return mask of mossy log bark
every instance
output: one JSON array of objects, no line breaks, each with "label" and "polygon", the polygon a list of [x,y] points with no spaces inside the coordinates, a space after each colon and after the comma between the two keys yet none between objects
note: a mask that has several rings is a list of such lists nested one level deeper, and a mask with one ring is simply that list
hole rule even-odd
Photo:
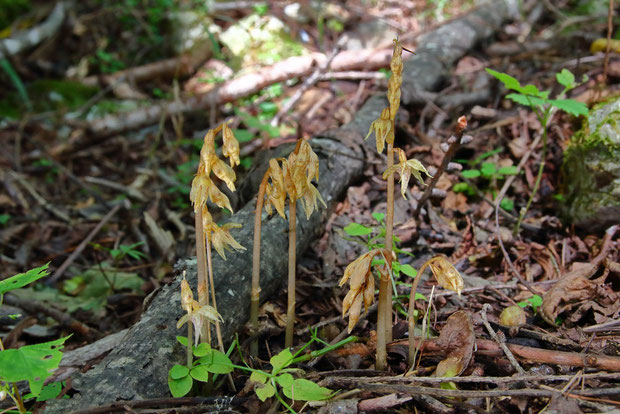
[{"label": "mossy log bark", "polygon": [[[72,384],[77,393],[72,399],[49,401],[45,413],[66,413],[121,400],[147,399],[169,395],[167,381],[168,371],[174,363],[184,364],[185,351],[174,337],[185,333],[176,329],[176,322],[182,315],[180,304],[180,278],[170,285],[162,287],[151,296],[140,320],[133,326],[115,349],[91,370],[74,378]],[[332,209],[349,187],[361,178],[364,167],[364,146],[374,147],[374,140],[362,141],[370,126],[387,104],[385,97],[372,97],[358,112],[350,124],[313,139],[311,145],[320,158],[320,182],[318,187],[329,209],[321,209],[308,220],[300,216],[297,227],[297,254],[301,255],[311,242],[322,233],[324,224]],[[425,35],[421,40],[417,55],[404,64],[403,102],[415,103],[418,96],[427,96],[440,85],[453,63],[477,43],[491,35],[512,13],[516,0],[504,0],[492,2]],[[248,249],[242,253],[231,252],[225,262],[217,256],[213,260],[218,307],[224,319],[222,330],[224,341],[229,343],[238,329],[245,324],[249,316],[251,283],[253,226],[255,200],[252,200],[231,217],[231,221],[244,225],[233,236]],[[262,234],[261,285],[261,299],[265,300],[280,289],[287,273],[287,222],[276,216],[264,218]],[[196,289],[196,258],[181,261],[176,265],[177,272],[187,271],[187,280]],[[251,188],[256,191],[267,164],[247,178]],[[277,156],[286,156],[292,148],[282,148]]]}]

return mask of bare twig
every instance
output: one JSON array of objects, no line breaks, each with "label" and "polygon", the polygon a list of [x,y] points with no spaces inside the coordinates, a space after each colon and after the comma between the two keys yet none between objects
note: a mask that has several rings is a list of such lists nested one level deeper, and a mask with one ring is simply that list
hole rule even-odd
[{"label": "bare twig", "polygon": [[88,244],[108,221],[115,215],[122,206],[122,204],[118,204],[109,211],[96,226],[78,246],[71,254],[61,265],[47,281],[48,284],[52,284],[58,281],[59,278],[63,275],[66,270],[75,260],[82,252]]},{"label": "bare twig", "polygon": [[511,364],[520,375],[525,375],[525,371],[520,365],[512,353],[508,348],[505,343],[505,341],[502,341],[497,334],[493,329],[489,323],[487,317],[487,311],[492,308],[489,303],[485,303],[480,313],[482,321],[490,335],[498,344],[503,351],[507,357]]},{"label": "bare twig", "polygon": [[433,189],[446,169],[450,161],[460,146],[464,131],[467,126],[467,119],[462,115],[457,122],[457,128],[456,126],[455,136],[451,137],[448,141],[450,145],[444,156],[441,164],[437,171],[434,175],[417,204],[417,206],[413,214],[414,217],[419,216],[422,207],[430,196]]}]

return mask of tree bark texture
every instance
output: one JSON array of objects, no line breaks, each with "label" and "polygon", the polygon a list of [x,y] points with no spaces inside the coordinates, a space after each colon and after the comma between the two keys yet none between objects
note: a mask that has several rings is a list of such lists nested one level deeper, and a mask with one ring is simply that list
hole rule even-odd
[{"label": "tree bark texture", "polygon": [[[185,352],[175,337],[186,333],[186,329],[176,330],[176,324],[183,312],[180,306],[180,275],[185,269],[191,286],[196,289],[196,258],[179,261],[176,266],[179,276],[171,285],[162,287],[146,299],[142,317],[127,333],[119,345],[95,367],[73,379],[72,386],[78,392],[70,399],[49,401],[44,413],[67,413],[122,400],[147,399],[169,395],[167,380],[169,370],[175,363],[185,363]],[[320,159],[320,180],[318,188],[329,208],[316,211],[308,220],[300,216],[297,225],[297,254],[301,255],[311,242],[323,232],[324,225],[330,213],[347,189],[363,176],[365,147],[374,153],[374,139],[363,141],[371,124],[387,104],[385,95],[373,97],[360,109],[351,123],[312,139],[310,143]],[[453,63],[476,44],[499,28],[502,22],[510,17],[515,0],[503,0],[492,2],[425,35],[415,57],[404,63],[403,102],[416,103],[416,96],[432,93],[439,85]],[[230,343],[235,333],[248,319],[250,307],[253,231],[255,200],[251,200],[231,217],[230,221],[242,224],[242,228],[232,234],[248,249],[243,252],[229,252],[226,262],[216,255],[213,261],[216,291],[219,310],[223,317],[222,332],[224,342]],[[265,300],[281,289],[287,274],[288,223],[278,216],[267,217],[263,214],[261,273],[261,300]],[[267,165],[263,165],[247,178],[255,192]],[[291,148],[278,148],[279,153],[274,156],[287,156]]]}]

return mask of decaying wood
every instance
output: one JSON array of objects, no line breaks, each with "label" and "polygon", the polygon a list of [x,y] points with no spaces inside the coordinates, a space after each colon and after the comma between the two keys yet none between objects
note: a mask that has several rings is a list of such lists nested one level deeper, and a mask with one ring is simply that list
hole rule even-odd
[{"label": "decaying wood", "polygon": [[[75,410],[104,405],[117,400],[137,400],[161,397],[169,393],[167,382],[168,371],[173,364],[184,362],[185,352],[174,337],[183,333],[176,330],[176,322],[181,317],[179,277],[171,285],[163,287],[153,294],[140,320],[128,331],[123,340],[102,362],[86,373],[77,375],[71,382],[76,393],[70,400],[57,400],[48,402],[45,413],[65,413]],[[341,128],[314,139],[310,143],[320,159],[320,180],[318,188],[329,208],[312,215],[309,220],[299,217],[297,232],[297,254],[301,254],[311,241],[323,232],[323,227],[329,213],[349,186],[361,177],[365,166],[363,145],[374,147],[374,140],[362,141],[370,125],[378,116],[387,103],[383,97],[373,97],[360,109],[351,123]],[[227,261],[214,257],[215,286],[219,308],[224,320],[222,333],[226,342],[230,342],[234,333],[246,322],[249,312],[253,220],[255,201],[251,200],[231,217],[230,221],[242,224],[242,228],[233,235],[248,248],[245,252],[230,254]],[[146,120],[157,119],[165,112],[174,113],[203,107],[216,99],[234,99],[242,93],[252,93],[281,78],[271,76],[268,84],[261,76],[249,75],[244,83],[253,83],[252,90],[240,91],[227,84],[210,93],[183,102],[153,107],[139,116],[130,114],[128,119],[108,119],[92,125],[96,134],[104,134],[143,124]],[[286,234],[287,223],[279,217],[264,218],[263,226],[261,276],[262,299],[266,299],[278,290],[287,268],[286,246],[288,241]],[[510,17],[508,6],[514,4],[512,0],[491,2],[483,8],[488,21],[480,22],[480,8],[473,12],[475,24],[487,28],[481,32],[489,35],[500,27],[501,22]],[[467,15],[446,24],[452,29],[441,28],[425,36],[425,42],[447,46],[444,41],[434,38],[444,36],[444,31],[458,32],[463,26],[462,19],[472,19]],[[417,65],[426,60],[436,62],[442,60],[442,49],[424,47],[416,56]],[[188,282],[196,287],[195,259],[182,261],[175,267],[180,272],[186,269]],[[429,92],[438,85],[443,72],[430,70],[424,77]],[[462,41],[456,49],[462,55],[482,37],[475,35],[465,47]],[[337,56],[332,63],[333,70],[349,70],[355,67],[338,66]],[[359,51],[354,53],[367,61],[376,54],[364,55]],[[267,166],[250,175],[260,178]],[[281,153],[273,155],[285,156],[287,148],[283,148]],[[259,187],[257,183],[250,186],[254,192]],[[281,76],[288,76],[283,66]],[[405,62],[405,72],[410,63]]]}]

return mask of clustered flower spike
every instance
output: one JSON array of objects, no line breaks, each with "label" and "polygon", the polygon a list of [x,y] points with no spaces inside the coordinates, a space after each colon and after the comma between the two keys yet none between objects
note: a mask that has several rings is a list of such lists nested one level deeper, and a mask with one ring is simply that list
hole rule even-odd
[{"label": "clustered flower spike", "polygon": [[386,141],[389,145],[394,143],[395,132],[393,127],[395,118],[400,105],[402,78],[403,67],[402,56],[402,45],[398,39],[394,39],[394,46],[393,55],[390,62],[390,66],[392,74],[388,82],[388,95],[389,107],[383,109],[379,118],[372,122],[368,133],[366,139],[374,132],[376,141],[377,151],[382,154]]},{"label": "clustered flower spike", "polygon": [[366,311],[372,304],[374,300],[375,284],[375,280],[371,270],[373,257],[382,255],[382,249],[373,249],[358,258],[346,267],[344,274],[339,283],[339,286],[343,286],[348,279],[350,289],[343,301],[343,319],[349,310],[349,315],[348,332],[351,332],[359,318],[363,304]]},{"label": "clustered flower spike", "polygon": [[[230,234],[230,229],[242,227],[238,224],[228,223],[220,227],[213,220],[207,208],[207,201],[209,200],[221,208],[225,208],[232,212],[232,208],[228,197],[218,188],[210,177],[211,171],[218,178],[224,182],[231,191],[235,191],[236,174],[232,168],[240,163],[239,154],[239,146],[232,131],[227,124],[223,124],[214,130],[209,130],[205,136],[203,146],[200,153],[200,160],[196,176],[193,180],[190,195],[196,213],[201,212],[204,231],[208,241],[213,243],[214,247],[220,256],[225,259],[225,250],[232,248],[238,250],[245,249]],[[223,155],[229,159],[230,166],[217,157],[215,150],[215,135],[220,129],[222,130],[223,144]]]},{"label": "clustered flower spike", "polygon": [[281,217],[285,218],[284,208],[287,194],[291,200],[301,200],[306,214],[306,218],[310,217],[314,210],[318,208],[317,200],[326,207],[325,203],[312,180],[319,180],[319,159],[307,142],[302,140],[299,144],[297,151],[290,154],[288,158],[271,159],[268,172],[270,181],[266,188],[266,201],[264,205],[267,212],[271,215],[273,206]]},{"label": "clustered flower spike", "polygon": [[185,315],[180,318],[177,324],[177,329],[180,329],[186,322],[191,322],[194,327],[195,337],[195,347],[199,344],[202,331],[202,327],[207,321],[216,322],[221,322],[223,321],[221,316],[213,306],[205,305],[201,306],[197,301],[193,299],[193,294],[189,285],[185,277],[185,271],[181,283],[181,304],[186,313]]},{"label": "clustered flower spike", "polygon": [[401,193],[404,199],[406,199],[406,191],[411,175],[412,175],[419,181],[421,185],[425,185],[421,173],[425,173],[427,176],[432,177],[420,161],[413,159],[408,160],[404,151],[399,148],[394,148],[394,151],[398,153],[399,163],[392,166],[383,173],[383,178],[386,179],[391,174],[398,172],[400,176],[401,189]]},{"label": "clustered flower spike", "polygon": [[464,286],[463,279],[458,271],[444,256],[440,255],[430,260],[428,264],[439,285],[446,289],[454,291],[460,296],[462,290]]}]

